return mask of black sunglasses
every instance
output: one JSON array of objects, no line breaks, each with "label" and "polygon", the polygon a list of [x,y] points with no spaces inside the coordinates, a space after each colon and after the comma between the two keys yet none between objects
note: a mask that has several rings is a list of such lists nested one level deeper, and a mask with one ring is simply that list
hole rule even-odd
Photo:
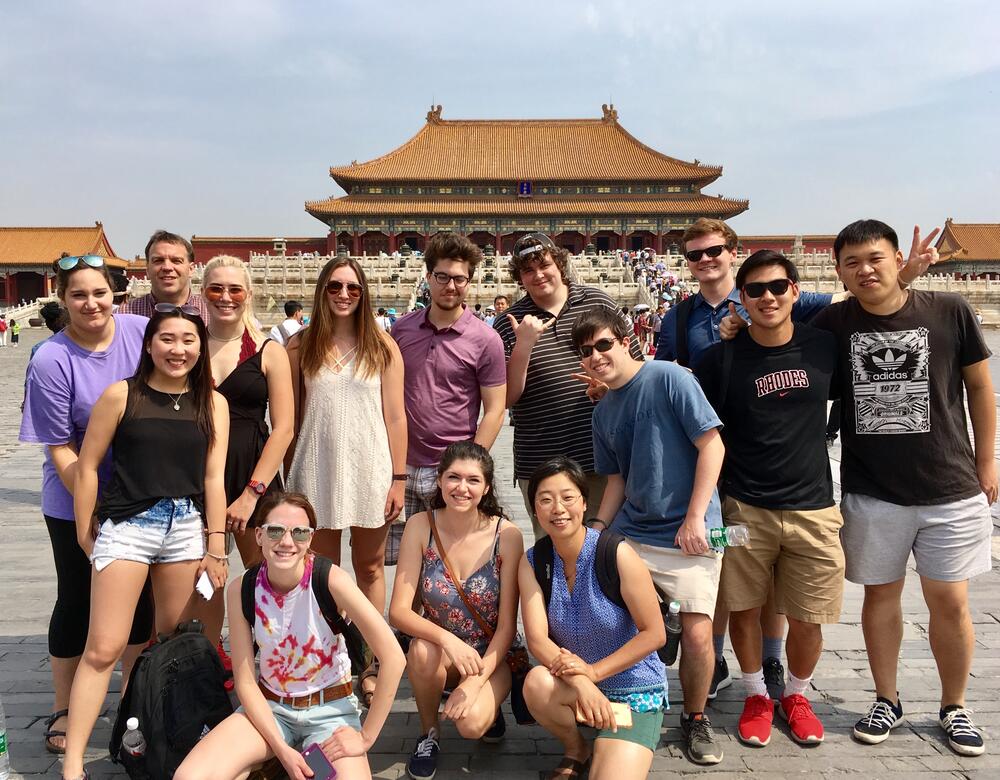
[{"label": "black sunglasses", "polygon": [[768,282],[754,282],[746,283],[743,288],[743,292],[750,298],[760,298],[766,290],[770,292],[775,296],[786,294],[792,281],[787,278],[772,280]]},{"label": "black sunglasses", "polygon": [[102,268],[105,264],[105,257],[94,255],[85,255],[83,256],[69,256],[60,258],[57,262],[59,268],[64,271],[72,270],[82,263],[93,268]]},{"label": "black sunglasses", "polygon": [[597,340],[593,345],[581,345],[579,349],[581,355],[585,358],[591,357],[595,349],[599,352],[604,353],[608,352],[616,343],[617,339],[607,338]]},{"label": "black sunglasses", "polygon": [[155,312],[167,314],[179,312],[192,316],[200,316],[200,309],[196,306],[187,304],[181,305],[177,305],[169,303],[157,303],[154,307]]},{"label": "black sunglasses", "polygon": [[699,250],[693,250],[685,253],[684,255],[688,262],[697,262],[701,259],[703,255],[713,259],[719,257],[723,251],[728,247],[724,244],[722,244]]}]

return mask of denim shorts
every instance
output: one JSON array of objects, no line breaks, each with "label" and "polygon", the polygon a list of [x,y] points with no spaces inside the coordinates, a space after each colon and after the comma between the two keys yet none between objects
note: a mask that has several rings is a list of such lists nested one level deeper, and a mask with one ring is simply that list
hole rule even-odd
[{"label": "denim shorts", "polygon": [[[271,700],[267,700],[285,742],[289,745],[301,751],[313,743],[322,743],[342,726],[349,726],[357,730],[361,729],[359,701],[354,694],[342,698],[304,709],[296,709]],[[241,705],[236,712],[246,712]]]},{"label": "denim shorts", "polygon": [[124,560],[150,564],[199,560],[205,556],[205,547],[202,517],[190,498],[164,498],[147,510],[125,520],[116,523],[109,519],[102,524],[90,558],[96,570],[100,571],[115,560]]}]

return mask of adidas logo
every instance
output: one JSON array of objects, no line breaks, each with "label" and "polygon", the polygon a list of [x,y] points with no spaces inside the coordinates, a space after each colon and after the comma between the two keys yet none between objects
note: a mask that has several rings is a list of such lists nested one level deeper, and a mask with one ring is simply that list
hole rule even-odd
[{"label": "adidas logo", "polygon": [[908,356],[908,352],[894,353],[891,348],[885,351],[884,355],[880,357],[876,352],[872,355],[874,363],[882,369],[887,370],[898,368],[905,362]]},{"label": "adidas logo", "polygon": [[210,731],[209,725],[205,724],[199,737],[199,740],[203,739]]}]

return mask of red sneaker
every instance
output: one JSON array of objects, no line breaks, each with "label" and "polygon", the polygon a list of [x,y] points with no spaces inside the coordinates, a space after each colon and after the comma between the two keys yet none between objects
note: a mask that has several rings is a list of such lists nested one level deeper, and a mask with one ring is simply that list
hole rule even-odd
[{"label": "red sneaker", "polygon": [[746,698],[743,711],[740,717],[738,727],[738,736],[741,742],[748,745],[760,747],[766,746],[770,740],[774,708],[772,700],[762,695],[755,695]]},{"label": "red sneaker", "polygon": [[220,639],[217,645],[217,652],[224,670],[225,675],[224,686],[226,691],[232,691],[234,688],[234,682],[232,670],[232,661],[230,657],[226,652]]},{"label": "red sneaker", "polygon": [[818,744],[824,741],[824,727],[815,714],[808,699],[799,694],[782,697],[780,701],[780,711],[782,716],[788,723],[791,735],[795,741],[801,744]]}]

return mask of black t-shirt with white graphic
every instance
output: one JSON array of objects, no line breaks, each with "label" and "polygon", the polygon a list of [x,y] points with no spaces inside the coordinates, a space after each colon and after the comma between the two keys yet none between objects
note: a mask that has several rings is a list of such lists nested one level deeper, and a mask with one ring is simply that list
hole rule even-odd
[{"label": "black t-shirt with white graphic", "polygon": [[732,341],[733,357],[725,398],[720,400],[726,344],[716,344],[706,352],[695,373],[725,426],[720,430],[726,449],[720,492],[756,506],[771,509],[817,509],[833,506],[832,479],[825,441],[828,397],[836,382],[836,342],[831,334],[797,323],[791,341],[779,347],[765,347],[756,343],[745,330]]},{"label": "black t-shirt with white graphic", "polygon": [[967,432],[962,368],[989,358],[990,353],[970,305],[957,294],[910,290],[904,306],[894,314],[883,316],[867,313],[855,298],[830,306],[816,317],[812,325],[832,331],[837,339],[842,381],[842,452],[841,477],[843,492],[859,493],[904,506],[936,505],[972,497],[980,491],[972,446]]}]

